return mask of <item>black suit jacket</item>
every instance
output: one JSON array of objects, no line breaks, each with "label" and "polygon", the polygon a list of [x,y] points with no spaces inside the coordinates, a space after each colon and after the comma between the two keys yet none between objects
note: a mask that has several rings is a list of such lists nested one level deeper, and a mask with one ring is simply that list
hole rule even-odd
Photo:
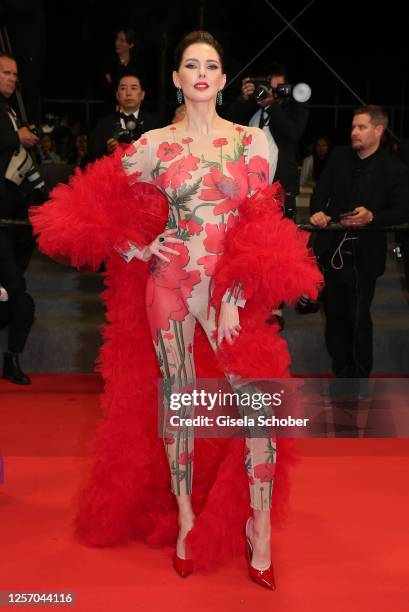
[{"label": "black suit jacket", "polygon": [[[106,143],[108,139],[112,138],[115,124],[119,123],[119,113],[112,113],[112,114],[101,117],[98,121],[95,127],[89,136],[88,145],[88,161],[92,162],[101,157],[107,154],[107,147]],[[145,111],[141,108],[138,115],[138,120],[142,120],[141,133],[143,133],[159,127],[159,121],[157,117]]]},{"label": "black suit jacket", "polygon": [[18,134],[15,130],[7,111],[7,101],[0,93],[0,196],[4,194],[6,190],[5,185],[5,174],[11,158],[15,150],[19,148],[20,144]]},{"label": "black suit jacket", "polygon": [[[269,116],[268,126],[278,148],[278,157],[275,177],[270,178],[281,182],[286,192],[290,192],[295,195],[299,193],[299,174],[297,157],[298,145],[307,125],[309,114],[308,107],[304,104],[299,103],[292,99],[287,99],[282,104],[274,103],[266,109]],[[229,120],[242,124],[247,125],[256,111],[260,108],[251,96],[246,102],[240,97],[231,105],[226,114]]]},{"label": "black suit jacket", "polygon": [[[331,217],[333,221],[338,221],[340,213],[349,211],[360,205],[364,206],[373,213],[374,217],[371,223],[372,227],[394,225],[409,222],[409,188],[407,170],[397,159],[384,149],[379,149],[366,166],[362,170],[358,163],[358,157],[351,147],[340,147],[333,150],[311,198],[311,214],[322,210]],[[358,260],[368,275],[378,276],[384,273],[386,256],[386,232],[377,232],[372,230],[357,232],[359,237]],[[317,233],[314,249],[325,266],[344,235],[341,232],[324,231]],[[359,183],[359,201],[355,201],[357,180]]]},{"label": "black suit jacket", "polygon": [[18,267],[9,244],[5,236],[0,229],[0,285],[6,289],[10,300],[17,294],[25,291],[26,287],[25,280]]}]

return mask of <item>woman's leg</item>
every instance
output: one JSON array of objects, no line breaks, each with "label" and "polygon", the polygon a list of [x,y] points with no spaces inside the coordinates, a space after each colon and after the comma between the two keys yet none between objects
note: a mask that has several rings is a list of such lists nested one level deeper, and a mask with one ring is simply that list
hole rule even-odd
[{"label": "woman's leg", "polygon": [[[268,568],[271,562],[270,539],[270,515],[276,459],[276,441],[268,437],[257,437],[261,432],[257,428],[253,431],[249,431],[246,442],[245,466],[248,474],[250,494],[250,504],[253,510],[254,519],[251,525],[250,535],[253,545],[252,565],[259,569]],[[202,326],[213,349],[217,351],[217,344],[215,340],[215,309],[210,307],[209,311],[196,313],[196,317]],[[260,393],[255,384],[246,384],[240,387],[240,378],[236,376],[228,376],[229,380],[233,387],[242,391],[251,392],[251,388],[255,392]],[[252,437],[252,433],[257,435]]]},{"label": "woman's leg", "polygon": [[250,496],[250,504],[253,510],[253,521],[251,522],[249,535],[252,541],[253,547],[252,566],[258,569],[267,569],[271,562],[270,539],[270,515],[276,459],[276,440],[269,438],[261,438],[247,437],[246,442],[246,454],[245,463],[249,480]]},{"label": "woman's leg", "polygon": [[[171,426],[169,419],[173,414],[182,417],[193,416],[189,408],[182,406],[177,410],[171,409],[171,395],[179,393],[193,384],[195,380],[195,371],[192,351],[195,323],[195,318],[189,312],[182,321],[169,321],[169,330],[163,330],[155,326],[155,309],[153,304],[147,311],[151,330],[155,330],[154,337],[154,346],[163,379],[164,410],[163,421],[163,432],[165,448],[169,463],[171,478],[171,489],[175,495],[179,510],[179,533],[176,545],[176,553],[181,559],[185,558],[185,537],[193,526],[194,516],[191,504],[191,498],[193,471],[193,449],[194,445],[193,428]],[[177,396],[173,395],[174,408],[180,404],[174,405]]]}]

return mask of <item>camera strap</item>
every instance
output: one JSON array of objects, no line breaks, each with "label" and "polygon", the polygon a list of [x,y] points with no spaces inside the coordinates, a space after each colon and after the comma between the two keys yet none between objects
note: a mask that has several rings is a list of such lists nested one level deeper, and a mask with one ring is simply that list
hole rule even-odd
[{"label": "camera strap", "polygon": [[16,114],[14,110],[11,106],[7,105],[6,109],[9,117],[13,125],[15,131],[17,132],[19,128],[19,122]]}]

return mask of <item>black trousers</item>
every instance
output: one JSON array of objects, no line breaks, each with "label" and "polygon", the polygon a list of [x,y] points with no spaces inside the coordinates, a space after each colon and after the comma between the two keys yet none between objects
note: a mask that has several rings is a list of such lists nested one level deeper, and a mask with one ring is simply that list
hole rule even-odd
[{"label": "black trousers", "polygon": [[401,231],[402,232],[396,232],[396,240],[400,243],[402,250],[404,270],[406,283],[407,288],[409,289],[409,232],[405,232]]},{"label": "black trousers", "polygon": [[[17,263],[21,272],[24,273],[29,264],[34,249],[35,243],[31,225],[20,225],[16,226],[6,226],[2,228],[2,232],[7,238]],[[27,209],[27,204],[21,188],[6,180],[4,189],[0,196],[0,218],[19,220],[27,220],[28,216]]]},{"label": "black trousers", "polygon": [[284,209],[284,214],[287,218],[292,219],[295,223],[297,214],[297,209],[296,196],[290,192],[286,192],[285,194]]},{"label": "black trousers", "polygon": [[25,292],[21,292],[14,296],[6,302],[0,302],[0,328],[8,327],[8,351],[22,354],[34,320],[34,302],[31,296]]},{"label": "black trousers", "polygon": [[345,255],[343,268],[339,270],[327,269],[325,273],[325,287],[323,298],[326,319],[326,346],[332,360],[332,367],[336,376],[342,377],[361,378],[368,377],[373,367],[373,329],[370,309],[376,286],[376,278],[361,269],[354,255]]}]

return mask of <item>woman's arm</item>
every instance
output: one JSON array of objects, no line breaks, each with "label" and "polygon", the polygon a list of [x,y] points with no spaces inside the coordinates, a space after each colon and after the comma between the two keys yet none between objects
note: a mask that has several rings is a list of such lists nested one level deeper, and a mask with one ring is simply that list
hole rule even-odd
[{"label": "woman's arm", "polygon": [[[267,187],[269,183],[270,148],[266,136],[263,131],[257,128],[250,128],[246,139],[250,140],[247,151],[246,164],[248,175],[249,195],[257,190]],[[238,307],[245,307],[244,289],[241,281],[238,277],[234,282],[229,289],[226,290],[222,299],[218,324],[218,343],[220,344],[224,337],[229,344],[238,336],[241,329],[239,320],[240,318]]]},{"label": "woman's arm", "polygon": [[[41,207],[33,207],[29,212],[40,250],[52,257],[59,259],[62,257],[75,267],[86,265],[97,270],[105,259],[112,256],[113,246],[124,251],[134,244],[141,248],[150,244],[164,230],[168,212],[168,204],[165,196],[153,185],[136,180],[143,174],[142,170],[135,170],[130,177],[125,174],[121,161],[121,150],[113,156],[103,158],[93,164],[89,164],[84,172],[78,169],[67,185],[59,185],[52,191],[50,200]],[[144,164],[142,154],[138,160],[140,168]],[[131,153],[136,150],[133,146]]]}]

